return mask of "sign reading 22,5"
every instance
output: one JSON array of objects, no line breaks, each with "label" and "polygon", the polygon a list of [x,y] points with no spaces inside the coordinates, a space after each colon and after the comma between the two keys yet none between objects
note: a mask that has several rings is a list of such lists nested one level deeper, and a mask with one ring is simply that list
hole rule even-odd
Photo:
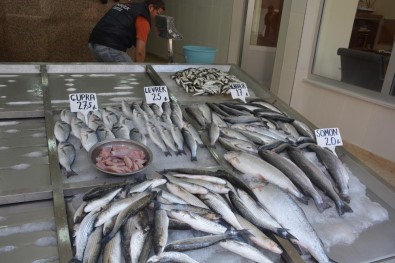
[{"label": "sign reading 22,5", "polygon": [[70,108],[71,112],[83,112],[94,111],[98,109],[96,93],[73,93],[73,94],[69,94],[69,96]]}]

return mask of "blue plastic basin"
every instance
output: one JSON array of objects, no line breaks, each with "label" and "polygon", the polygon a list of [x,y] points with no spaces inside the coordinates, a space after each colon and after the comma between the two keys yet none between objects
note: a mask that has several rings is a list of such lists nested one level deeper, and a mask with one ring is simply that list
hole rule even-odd
[{"label": "blue plastic basin", "polygon": [[183,51],[186,64],[187,63],[208,64],[213,64],[215,60],[217,49],[211,47],[201,46],[183,46]]}]

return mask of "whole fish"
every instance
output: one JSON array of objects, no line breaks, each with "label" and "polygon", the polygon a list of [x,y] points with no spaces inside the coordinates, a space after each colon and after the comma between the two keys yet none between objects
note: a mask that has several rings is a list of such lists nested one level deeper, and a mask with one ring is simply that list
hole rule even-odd
[{"label": "whole fish", "polygon": [[121,236],[120,232],[117,232],[114,236],[108,243],[104,244],[103,255],[103,262],[108,263],[117,263],[121,262],[122,255],[121,242]]},{"label": "whole fish", "polygon": [[171,154],[168,150],[156,127],[154,125],[150,124],[147,130],[148,130],[148,133],[151,140],[158,148],[160,148],[165,155],[166,156],[171,156]]},{"label": "whole fish", "polygon": [[278,254],[282,254],[283,251],[278,244],[265,235],[265,234],[249,221],[244,218],[240,215],[236,214],[236,216],[238,220],[243,227],[243,228],[247,230],[250,234],[248,237],[251,241],[260,247],[271,251],[274,253]]},{"label": "whole fish", "polygon": [[159,205],[157,205],[157,206],[154,213],[154,226],[153,239],[153,243],[154,251],[155,255],[161,255],[167,243],[168,235],[169,217],[168,219],[167,213],[165,210],[161,209]]},{"label": "whole fish", "polygon": [[95,131],[89,128],[82,128],[80,132],[81,139],[81,143],[84,148],[88,153],[91,148],[92,146],[99,142],[97,135]]},{"label": "whole fish", "polygon": [[228,138],[241,140],[248,141],[250,140],[244,135],[240,132],[234,129],[230,128],[222,128],[221,126],[220,130],[220,134],[227,137]]},{"label": "whole fish", "polygon": [[265,110],[254,110],[254,114],[256,117],[260,117],[269,119],[275,121],[279,121],[292,123],[295,119],[276,112],[274,112],[270,110]]},{"label": "whole fish", "polygon": [[290,123],[288,123],[279,121],[276,123],[278,123],[281,129],[285,132],[289,134],[293,137],[295,138],[299,138],[300,136],[300,135],[294,126]]},{"label": "whole fish", "polygon": [[164,175],[169,182],[173,184],[177,185],[181,187],[187,191],[192,194],[207,194],[208,192],[208,190],[200,185],[189,183],[183,179],[178,178],[173,176],[170,174],[166,173]]},{"label": "whole fish", "polygon": [[243,242],[237,241],[232,239],[228,239],[226,240],[218,242],[220,246],[226,249],[243,257],[259,263],[273,263],[273,261],[266,256],[264,254],[254,247]]},{"label": "whole fish", "polygon": [[209,209],[206,209],[201,207],[195,206],[188,204],[170,204],[156,203],[155,205],[159,206],[159,208],[168,211],[176,210],[181,211],[191,212],[197,214],[198,214],[208,219],[213,220],[219,219],[220,217],[219,215],[213,212]]},{"label": "whole fish", "polygon": [[303,211],[298,205],[286,192],[282,191],[277,187],[269,183],[263,187],[252,189],[260,201],[260,202],[271,215],[285,228],[289,230],[289,232],[297,239],[291,239],[292,242],[307,250],[318,262],[322,263],[333,262],[327,255],[322,243],[313,228],[310,224]]},{"label": "whole fish", "polygon": [[187,182],[192,184],[199,185],[207,189],[212,192],[220,194],[226,194],[228,193],[230,189],[225,185],[221,184],[217,184],[207,181],[195,178],[184,178],[183,180]]},{"label": "whole fish", "polygon": [[94,229],[94,230],[89,236],[86,247],[84,252],[83,261],[83,262],[90,263],[95,263],[97,262],[100,255],[101,247],[100,241],[102,237],[103,227],[99,227]]},{"label": "whole fish", "polygon": [[202,180],[213,183],[214,184],[219,184],[224,185],[228,182],[226,180],[213,176],[209,175],[199,174],[190,174],[174,172],[167,172],[169,173],[173,176],[181,178],[187,178],[191,179]]},{"label": "whole fish", "polygon": [[198,195],[201,200],[210,208],[215,212],[221,215],[223,219],[231,225],[236,229],[238,230],[242,230],[243,228],[238,221],[235,215],[231,209],[221,196],[211,192],[207,193],[209,194],[200,194]]},{"label": "whole fish", "polygon": [[213,112],[212,113],[212,122],[216,123],[220,128],[227,128],[228,126],[228,125],[217,113]]},{"label": "whole fish", "polygon": [[321,169],[316,166],[315,164],[305,157],[303,153],[299,148],[289,147],[287,151],[293,162],[295,162],[305,173],[313,183],[317,186],[327,195],[333,200],[336,206],[337,211],[339,215],[343,215],[346,212],[352,212],[352,210],[340,197],[337,193],[332,183],[326,176]]},{"label": "whole fish", "polygon": [[120,123],[116,123],[115,125],[114,123],[112,130],[111,130],[113,134],[114,134],[116,138],[126,139],[130,139],[130,135],[129,137],[130,132],[127,126]]},{"label": "whole fish", "polygon": [[171,204],[188,204],[188,203],[179,197],[165,190],[162,190],[161,195],[162,196],[158,196],[159,199],[159,197],[166,200]]},{"label": "whole fish", "polygon": [[182,132],[184,140],[185,141],[187,146],[190,150],[191,154],[191,161],[197,161],[197,143],[195,139],[189,130],[185,128],[182,128]]},{"label": "whole fish", "polygon": [[213,103],[208,103],[208,102],[206,103],[208,107],[210,107],[211,110],[218,115],[226,117],[224,116],[230,116],[230,114],[220,108],[217,104]]},{"label": "whole fish", "polygon": [[121,191],[122,191],[122,188],[119,188],[112,191],[101,197],[94,200],[89,201],[87,205],[85,206],[84,211],[84,212],[88,213],[92,211],[98,211],[102,209],[105,206],[112,201],[115,196]]},{"label": "whole fish", "polygon": [[202,129],[204,129],[206,128],[208,124],[201,111],[196,107],[189,106],[191,107],[186,107],[185,110],[199,125]]},{"label": "whole fish", "polygon": [[150,233],[150,226],[148,226],[144,229],[137,229],[133,234],[131,238],[129,249],[131,254],[131,263],[135,263],[139,262],[139,258],[141,257],[141,253],[144,246],[145,241]]},{"label": "whole fish", "polygon": [[234,117],[245,116],[252,116],[252,114],[247,111],[241,110],[236,109],[228,106],[222,103],[217,103],[218,107],[219,107],[226,112],[231,115],[236,116]]},{"label": "whole fish", "polygon": [[214,148],[215,148],[215,145],[218,139],[220,134],[220,130],[217,124],[213,122],[212,121],[209,125],[209,130],[210,146]]},{"label": "whole fish", "polygon": [[71,130],[71,126],[67,123],[63,121],[57,121],[54,126],[54,133],[55,137],[58,141],[59,142],[66,142],[69,137]]},{"label": "whole fish", "polygon": [[97,138],[98,136],[98,141],[102,141],[111,139],[115,139],[115,136],[110,129],[104,126],[104,124],[103,124],[99,126],[98,126],[96,130]]},{"label": "whole fish", "polygon": [[250,105],[257,106],[261,108],[266,108],[279,113],[283,114],[283,112],[276,107],[270,103],[264,100],[260,99],[252,99],[254,100],[250,100]]},{"label": "whole fish", "polygon": [[134,185],[129,188],[129,194],[141,192],[145,191],[148,189],[152,189],[164,184],[168,181],[167,180],[162,178],[158,178],[160,179],[156,179],[146,180],[140,183],[138,183]]},{"label": "whole fish", "polygon": [[70,126],[71,124],[71,120],[74,116],[76,119],[76,113],[72,112],[68,109],[63,109],[60,113],[60,117],[61,121],[68,123]]},{"label": "whole fish", "polygon": [[125,182],[120,182],[122,183],[118,183],[106,184],[102,185],[91,188],[91,189],[84,193],[83,198],[82,196],[83,201],[89,201],[103,196],[110,192],[119,188],[123,188],[128,184]]},{"label": "whole fish", "polygon": [[67,142],[60,142],[58,145],[58,156],[60,165],[64,168],[63,173],[68,177],[73,176],[71,175],[76,175],[78,174],[74,172],[71,167],[74,162],[76,156],[76,152],[74,146],[71,144]]},{"label": "whole fish", "polygon": [[84,209],[87,204],[87,202],[83,201],[79,207],[78,207],[73,216],[73,220],[74,224],[76,224],[80,223],[82,219],[83,219],[85,215],[84,213]]},{"label": "whole fish", "polygon": [[176,146],[176,144],[173,136],[172,135],[171,131],[168,130],[164,128],[161,128],[160,131],[161,136],[166,146],[174,152],[177,156],[181,154],[178,150]]},{"label": "whole fish", "polygon": [[103,237],[101,243],[106,243],[112,239],[118,232],[121,228],[123,224],[127,221],[129,217],[134,215],[138,213],[139,211],[143,209],[156,197],[157,193],[158,192],[152,192],[147,195],[142,197],[134,202],[118,214],[116,222],[113,229],[108,235]]},{"label": "whole fish", "polygon": [[171,107],[170,102],[164,102],[162,105],[162,109],[164,114],[169,115],[170,115],[172,111]]},{"label": "whole fish", "polygon": [[151,118],[155,118],[155,114],[145,101],[142,101],[141,105],[141,109]]},{"label": "whole fish", "polygon": [[198,108],[202,114],[205,120],[206,121],[204,122],[208,124],[213,122],[212,117],[212,110],[205,103],[201,103],[197,106]]},{"label": "whole fish", "polygon": [[293,195],[300,201],[307,204],[307,199],[287,177],[279,170],[265,161],[260,158],[255,156],[248,153],[230,151],[230,152],[225,153],[224,158],[234,167],[238,170],[244,173],[260,177],[267,181],[276,185],[285,191]]},{"label": "whole fish", "polygon": [[171,216],[179,220],[188,224],[193,228],[207,233],[216,234],[222,234],[226,232],[227,228],[227,227],[213,221],[207,219],[197,214],[192,213],[190,212],[173,210],[170,213]]},{"label": "whole fish", "polygon": [[211,246],[223,240],[237,237],[239,235],[238,231],[230,231],[223,234],[209,235],[200,237],[188,238],[190,239],[177,240],[170,243],[165,247],[165,251],[173,251],[182,252],[192,250],[199,249]]},{"label": "whole fish", "polygon": [[148,259],[147,263],[165,262],[180,263],[198,263],[198,262],[187,255],[179,252],[164,252],[159,256],[155,255]]},{"label": "whole fish", "polygon": [[229,151],[241,151],[253,154],[257,154],[258,152],[258,147],[253,143],[248,140],[248,141],[237,139],[230,139],[223,137],[219,137],[219,141],[224,148]]},{"label": "whole fish", "polygon": [[76,251],[75,253],[74,260],[78,260],[78,261],[82,262],[84,254],[85,249],[87,245],[89,235],[90,235],[94,228],[94,223],[98,215],[98,213],[94,211],[84,217],[84,218],[81,222],[76,233],[75,242]]},{"label": "whole fish", "polygon": [[235,123],[248,123],[257,122],[261,120],[257,117],[253,116],[230,116],[228,117],[224,117],[223,119],[227,122],[234,124]]},{"label": "whole fish", "polygon": [[178,155],[182,155],[182,154],[186,155],[184,148],[184,141],[182,133],[180,128],[174,125],[171,125],[169,128],[172,136],[177,147],[178,151]]},{"label": "whole fish", "polygon": [[314,151],[319,159],[327,169],[329,173],[335,181],[337,185],[340,190],[340,196],[344,201],[348,203],[350,202],[349,189],[348,183],[349,181],[349,175],[344,165],[338,157],[333,153],[329,150],[321,147],[315,144],[309,144],[308,148]]},{"label": "whole fish", "polygon": [[271,151],[266,150],[264,151],[259,151],[259,155],[261,158],[274,166],[282,172],[296,185],[305,193],[313,198],[316,206],[319,212],[322,213],[326,209],[330,207],[330,204],[323,200],[322,196],[318,192],[310,180],[304,172],[296,165],[291,161],[283,157],[276,153]]},{"label": "whole fish", "polygon": [[166,186],[170,193],[174,194],[175,195],[183,200],[189,204],[200,207],[209,209],[208,208],[208,206],[204,204],[201,200],[194,195],[190,193],[183,188],[174,184],[170,183],[167,183]]},{"label": "whole fish", "polygon": [[171,112],[170,117],[171,122],[181,129],[184,126],[184,122],[182,116],[181,117],[175,112]]}]

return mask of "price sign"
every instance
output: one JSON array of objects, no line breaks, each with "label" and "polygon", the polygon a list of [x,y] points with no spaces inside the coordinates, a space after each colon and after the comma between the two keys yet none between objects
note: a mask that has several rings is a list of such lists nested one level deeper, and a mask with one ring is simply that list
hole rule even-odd
[{"label": "price sign", "polygon": [[90,111],[94,111],[98,110],[97,98],[96,93],[72,93],[74,94],[69,94],[70,110],[72,112],[80,112],[85,116],[85,120],[87,120],[87,116]]},{"label": "price sign", "polygon": [[242,83],[232,83],[231,86],[231,90],[230,88],[231,94],[233,99],[239,99],[246,103],[246,102],[245,98],[250,96],[248,90],[248,89],[245,83],[241,82]]},{"label": "price sign", "polygon": [[144,91],[147,104],[156,104],[161,107],[163,103],[163,102],[167,102],[169,101],[169,97],[167,87],[165,86],[147,86],[149,87],[144,87]]},{"label": "price sign", "polygon": [[318,145],[322,147],[326,147],[336,154],[335,151],[335,147],[343,145],[339,129],[337,128],[326,128],[322,129],[316,129],[315,131],[315,135],[317,142]]}]

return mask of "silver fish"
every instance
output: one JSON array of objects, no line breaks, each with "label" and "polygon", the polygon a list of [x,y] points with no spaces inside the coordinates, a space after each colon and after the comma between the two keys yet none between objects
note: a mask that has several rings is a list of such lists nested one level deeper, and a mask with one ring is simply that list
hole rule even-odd
[{"label": "silver fish", "polygon": [[103,262],[108,263],[117,263],[121,262],[122,255],[121,242],[121,236],[120,232],[117,232],[114,236],[109,242],[104,245],[103,254]]},{"label": "silver fish", "polygon": [[166,156],[171,156],[171,154],[168,150],[156,127],[154,125],[150,124],[147,130],[148,130],[148,133],[151,140],[165,155]]},{"label": "silver fish", "polygon": [[145,101],[144,100],[141,104],[141,109],[151,118],[155,118],[155,114]]},{"label": "silver fish", "polygon": [[161,136],[166,146],[173,151],[176,155],[180,155],[181,154],[178,150],[176,146],[176,144],[173,136],[172,135],[171,131],[168,130],[164,128],[161,128],[160,131]]},{"label": "silver fish", "polygon": [[133,185],[129,190],[129,194],[141,192],[145,191],[150,188],[151,189],[155,188],[162,185],[166,183],[168,181],[165,179],[162,178],[158,179],[146,180],[140,183]]},{"label": "silver fish", "polygon": [[198,263],[198,262],[187,255],[183,253],[179,252],[164,252],[159,256],[155,255],[148,259],[147,263],[165,262],[182,263]]},{"label": "silver fish", "polygon": [[75,159],[76,155],[75,149],[73,145],[67,142],[60,142],[58,145],[58,156],[60,165],[64,168],[64,174],[68,177],[73,176],[71,175],[76,175],[78,174],[74,172],[71,167]]},{"label": "silver fish", "polygon": [[156,104],[151,104],[150,106],[152,110],[155,114],[157,117],[161,117],[161,116],[163,113],[163,111],[161,107],[160,107]]},{"label": "silver fish", "polygon": [[227,137],[232,139],[236,139],[240,140],[249,141],[249,139],[244,135],[240,132],[234,129],[225,127],[224,128],[220,128],[220,134]]},{"label": "silver fish", "polygon": [[346,212],[352,212],[352,210],[340,197],[334,188],[333,184],[325,175],[320,168],[319,168],[312,162],[306,158],[301,150],[297,148],[289,147],[287,151],[293,162],[295,162],[305,173],[313,183],[317,186],[334,201],[338,214],[342,215]]},{"label": "silver fish", "polygon": [[217,124],[213,122],[211,122],[209,126],[209,130],[210,146],[214,148],[215,148],[215,145],[218,139],[220,134],[220,130]]},{"label": "silver fish", "polygon": [[213,122],[212,117],[212,111],[208,105],[204,103],[201,103],[197,106],[198,108],[202,114],[204,118],[206,123],[208,124]]},{"label": "silver fish", "polygon": [[281,129],[285,132],[289,134],[293,137],[295,138],[299,138],[300,136],[300,135],[296,129],[292,124],[284,122],[279,121],[276,123],[278,123]]},{"label": "silver fish", "polygon": [[204,204],[201,200],[194,195],[190,193],[183,188],[174,184],[170,183],[167,183],[166,186],[170,193],[174,194],[175,195],[183,200],[189,204],[200,207],[209,209],[208,208],[208,206]]},{"label": "silver fish", "polygon": [[224,121],[223,120],[218,114],[213,111],[212,114],[212,122],[216,123],[220,128],[224,128],[228,127],[228,124]]},{"label": "silver fish", "polygon": [[273,263],[273,261],[266,256],[257,249],[254,247],[245,243],[238,241],[230,239],[227,240],[219,242],[219,245],[224,248],[243,257],[259,263]]},{"label": "silver fish", "polygon": [[118,122],[118,118],[116,114],[114,112],[110,111],[104,109],[102,115],[103,122],[106,127],[110,129]]},{"label": "silver fish", "polygon": [[160,197],[165,199],[166,200],[170,203],[175,204],[187,204],[187,202],[175,195],[171,193],[164,190],[162,190],[162,192],[161,196],[158,196],[158,198]]},{"label": "silver fish", "polygon": [[118,107],[112,106],[108,106],[104,109],[111,112],[115,114],[117,116],[118,120],[123,114],[122,109],[121,111]]},{"label": "silver fish", "polygon": [[253,143],[252,142],[238,139],[228,139],[223,137],[219,137],[219,139],[218,139],[221,144],[226,150],[233,151],[241,151],[249,153],[256,154],[258,153],[258,147]]},{"label": "silver fish", "polygon": [[171,111],[176,113],[179,117],[181,120],[182,118],[182,111],[179,105],[176,101],[172,100],[170,102]]},{"label": "silver fish", "polygon": [[194,138],[197,143],[200,147],[204,147],[203,141],[202,141],[198,131],[189,123],[185,122],[183,128],[187,129],[191,134]]},{"label": "silver fish", "polygon": [[72,112],[68,109],[63,109],[60,114],[60,116],[61,120],[71,125],[71,119],[74,117],[76,117],[76,113]]},{"label": "silver fish", "polygon": [[304,122],[298,120],[294,120],[292,123],[292,124],[301,135],[309,137],[313,139],[315,139],[315,137],[314,132],[309,128],[311,127],[307,126]]},{"label": "silver fish", "polygon": [[178,151],[178,155],[182,155],[182,154],[186,155],[184,148],[184,141],[181,130],[180,128],[174,125],[171,125],[170,127],[170,131],[173,138],[174,138],[174,143],[175,141]]},{"label": "silver fish", "polygon": [[132,119],[133,117],[133,115],[132,110],[130,106],[126,101],[122,100],[121,107],[123,114],[128,118]]},{"label": "silver fish", "polygon": [[258,157],[248,153],[230,151],[224,154],[224,158],[234,167],[238,170],[244,173],[260,177],[271,183],[276,185],[285,191],[293,195],[299,200],[307,205],[307,199],[287,177],[279,170],[265,161]]},{"label": "silver fish", "polygon": [[113,134],[114,134],[116,138],[126,139],[130,139],[130,135],[129,137],[130,132],[127,126],[120,123],[116,123],[115,125],[114,123],[112,130],[111,130]]},{"label": "silver fish", "polygon": [[224,226],[220,224],[213,221],[207,219],[197,214],[184,211],[180,211],[174,210],[170,212],[171,216],[181,221],[186,223],[196,230],[199,230],[207,233],[216,234],[222,234],[226,232],[227,228]]},{"label": "silver fish", "polygon": [[145,135],[141,133],[140,132],[137,128],[133,128],[130,132],[130,139],[141,143],[145,145],[147,145],[147,139]]},{"label": "silver fish", "polygon": [[183,180],[188,183],[192,184],[199,185],[215,193],[222,194],[226,194],[228,193],[230,189],[225,185],[221,184],[218,184],[211,182],[199,179],[195,177],[196,178],[184,178]]},{"label": "silver fish", "polygon": [[88,213],[92,211],[98,211],[102,209],[105,206],[112,201],[115,196],[123,189],[121,188],[119,188],[112,191],[102,197],[91,201],[85,206],[84,211],[84,212]]},{"label": "silver fish", "polygon": [[78,260],[82,262],[85,249],[87,245],[89,235],[90,235],[94,228],[94,223],[98,215],[98,213],[96,212],[92,212],[87,215],[84,218],[81,222],[79,226],[78,230],[76,234],[75,243],[76,250],[74,259]]},{"label": "silver fish", "polygon": [[84,252],[83,261],[84,262],[89,263],[93,263],[97,262],[100,255],[101,247],[100,241],[102,237],[103,227],[99,227],[94,229],[94,230],[89,236],[86,247]]},{"label": "silver fish", "polygon": [[95,131],[89,128],[82,128],[80,132],[81,139],[81,143],[84,148],[88,153],[91,148],[92,146],[99,142],[97,135]]},{"label": "silver fish", "polygon": [[83,201],[79,207],[77,209],[74,214],[73,219],[74,224],[80,223],[84,216],[84,209],[87,204],[87,202]]},{"label": "silver fish", "polygon": [[227,181],[225,180],[214,176],[201,174],[190,174],[174,172],[167,172],[169,173],[173,176],[182,178],[186,178],[193,179],[202,180],[216,184],[219,184],[226,185]]},{"label": "silver fish", "polygon": [[184,123],[182,116],[181,117],[175,112],[171,112],[170,116],[171,122],[181,129],[183,127]]},{"label": "silver fish", "polygon": [[81,128],[86,127],[87,127],[84,122],[83,122],[79,119],[76,117],[72,117],[70,122],[72,133],[76,138],[81,139],[81,133],[80,135],[81,129]]},{"label": "silver fish", "polygon": [[63,121],[57,121],[54,126],[54,133],[55,137],[58,141],[59,142],[66,142],[69,137],[71,130],[71,126],[67,123]]},{"label": "silver fish", "polygon": [[111,139],[115,139],[115,136],[110,129],[104,126],[104,124],[99,126],[98,125],[96,132],[98,139],[98,141],[101,141]]},{"label": "silver fish", "polygon": [[139,262],[139,259],[144,246],[145,241],[150,233],[150,226],[148,226],[144,229],[137,229],[133,234],[131,238],[130,243],[129,249],[131,256],[131,263],[135,263]]},{"label": "silver fish", "polygon": [[348,183],[349,181],[349,175],[345,167],[339,158],[329,150],[321,147],[315,144],[309,144],[308,148],[313,150],[316,154],[319,160],[322,162],[329,172],[329,173],[335,181],[337,185],[340,190],[340,196],[344,201],[348,203],[350,202],[349,189]]},{"label": "silver fish", "polygon": [[148,260],[149,255],[151,251],[153,238],[153,230],[152,228],[148,228],[145,234],[145,239],[142,247],[140,251],[140,255],[138,261],[138,263],[146,263]]},{"label": "silver fish", "polygon": [[98,130],[96,129],[101,125],[103,125],[103,121],[98,116],[94,114],[91,114],[88,118],[87,126],[92,129],[94,130]]},{"label": "silver fish", "polygon": [[208,192],[209,191],[205,188],[199,185],[194,184],[186,182],[185,180],[175,177],[170,174],[164,174],[164,175],[168,180],[170,182],[181,187],[192,194],[207,194]]},{"label": "silver fish", "polygon": [[258,188],[254,188],[253,190],[260,202],[271,215],[285,228],[289,230],[289,232],[297,239],[291,239],[292,242],[309,251],[309,252],[318,262],[323,263],[332,262],[328,257],[321,241],[306,217],[303,211],[293,199],[286,193],[270,183],[265,186]]},{"label": "silver fish", "polygon": [[206,128],[209,123],[207,121],[204,117],[201,111],[196,107],[189,106],[191,107],[186,107],[185,110],[199,125],[201,127],[204,129]]},{"label": "silver fish", "polygon": [[115,224],[116,220],[116,216],[113,216],[110,220],[106,221],[103,225],[99,226],[100,227],[102,228],[102,235],[105,236],[109,234],[112,230]]},{"label": "silver fish", "polygon": [[126,126],[129,130],[133,130],[131,129],[135,128],[135,125],[132,119],[123,115],[119,118],[119,123]]},{"label": "silver fish", "polygon": [[315,188],[311,181],[303,171],[296,165],[291,161],[283,157],[276,153],[271,151],[266,150],[264,151],[259,151],[259,155],[261,158],[274,166],[282,172],[304,192],[313,198],[318,211],[322,213],[326,209],[330,207],[330,204],[324,201],[322,197]]},{"label": "silver fish", "polygon": [[170,115],[172,111],[171,107],[170,102],[165,102],[162,104],[163,114]]},{"label": "silver fish", "polygon": [[161,255],[167,243],[168,235],[169,218],[168,217],[166,211],[159,208],[156,208],[154,214],[154,224],[153,243],[154,251],[155,255]]},{"label": "silver fish", "polygon": [[195,139],[189,130],[185,128],[182,128],[182,132],[184,140],[189,149],[191,153],[191,161],[197,161],[197,143]]}]

